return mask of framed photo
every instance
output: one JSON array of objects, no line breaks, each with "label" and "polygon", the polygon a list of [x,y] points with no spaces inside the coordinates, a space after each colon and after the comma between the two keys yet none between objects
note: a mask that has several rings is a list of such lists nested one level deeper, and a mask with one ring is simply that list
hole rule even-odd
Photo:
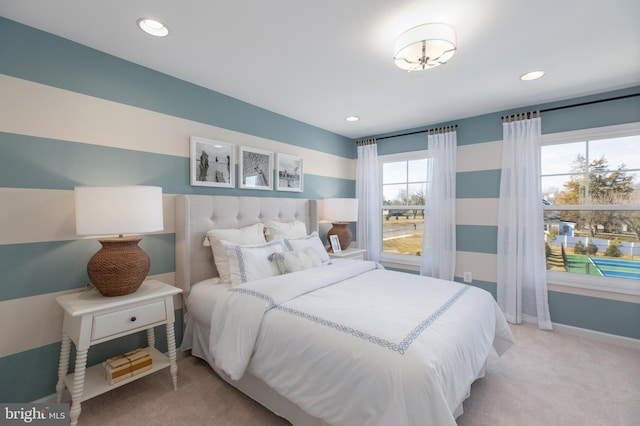
[{"label": "framed photo", "polygon": [[281,154],[277,153],[276,184],[277,191],[303,192],[303,165],[302,158],[285,154]]},{"label": "framed photo", "polygon": [[235,145],[208,139],[192,136],[190,142],[190,175],[191,185],[198,186],[220,187],[235,188]]},{"label": "framed photo", "polygon": [[248,189],[273,190],[273,152],[240,146],[240,188]]},{"label": "framed photo", "polygon": [[331,246],[333,253],[339,253],[342,251],[341,248],[339,240],[337,235],[330,235],[329,237]]}]

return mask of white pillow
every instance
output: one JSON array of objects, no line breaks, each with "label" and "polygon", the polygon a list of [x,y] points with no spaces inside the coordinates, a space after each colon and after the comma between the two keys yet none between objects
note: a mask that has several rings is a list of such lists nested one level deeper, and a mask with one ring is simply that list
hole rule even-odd
[{"label": "white pillow", "polygon": [[297,221],[287,222],[269,221],[265,222],[265,232],[266,240],[269,241],[287,238],[301,238],[307,235],[305,222]]},{"label": "white pillow", "polygon": [[212,248],[215,263],[221,282],[226,283],[232,282],[231,280],[226,248],[222,245],[221,241],[224,240],[230,243],[243,245],[262,244],[266,242],[264,235],[264,226],[261,222],[256,224],[237,229],[215,229],[207,232],[207,237]]},{"label": "white pillow", "polygon": [[251,281],[277,275],[281,275],[277,265],[270,261],[271,254],[285,252],[285,247],[283,241],[275,241],[264,244],[254,245],[243,245],[233,244],[223,240],[222,243],[226,249],[229,262],[229,267],[231,283],[234,286]]},{"label": "white pillow", "polygon": [[307,236],[300,238],[295,239],[289,238],[284,240],[286,248],[290,251],[302,251],[307,248],[311,248],[315,250],[323,264],[327,264],[330,263],[330,258],[325,248],[316,231],[313,232],[313,233]]},{"label": "white pillow", "polygon": [[270,256],[270,260],[276,263],[280,272],[284,274],[303,270],[318,267],[322,265],[322,263],[319,256],[314,249],[309,247],[299,252],[291,251],[274,253]]}]

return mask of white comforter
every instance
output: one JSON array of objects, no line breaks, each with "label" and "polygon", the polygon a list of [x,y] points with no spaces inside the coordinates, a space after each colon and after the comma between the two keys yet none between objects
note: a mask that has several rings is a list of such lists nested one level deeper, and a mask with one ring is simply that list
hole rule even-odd
[{"label": "white comforter", "polygon": [[217,366],[236,380],[242,376],[247,368],[281,394],[310,414],[334,425],[455,425],[453,412],[468,395],[470,385],[478,376],[484,365],[492,344],[499,356],[511,346],[513,338],[501,312],[491,295],[484,290],[447,281],[379,269],[372,262],[345,261],[323,267],[251,282],[230,289],[216,305],[212,315],[210,349]]}]

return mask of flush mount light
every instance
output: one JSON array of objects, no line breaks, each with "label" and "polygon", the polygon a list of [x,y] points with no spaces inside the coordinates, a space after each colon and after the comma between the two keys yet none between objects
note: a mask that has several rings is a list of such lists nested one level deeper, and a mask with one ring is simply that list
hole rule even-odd
[{"label": "flush mount light", "polygon": [[138,27],[145,32],[151,35],[159,37],[166,37],[169,33],[169,29],[162,23],[156,20],[147,18],[141,18],[137,20]]},{"label": "flush mount light", "polygon": [[411,71],[430,69],[445,63],[454,55],[457,48],[457,43],[456,32],[450,25],[441,23],[428,23],[411,28],[400,35],[396,42],[394,52],[394,59],[396,66],[404,70]]},{"label": "flush mount light", "polygon": [[348,121],[351,122],[355,122],[359,120],[359,117],[357,116],[349,116],[345,118],[347,122]]},{"label": "flush mount light", "polygon": [[526,73],[520,76],[521,81],[529,81],[538,79],[545,75],[545,72],[541,70],[537,70],[539,71],[534,71]]}]

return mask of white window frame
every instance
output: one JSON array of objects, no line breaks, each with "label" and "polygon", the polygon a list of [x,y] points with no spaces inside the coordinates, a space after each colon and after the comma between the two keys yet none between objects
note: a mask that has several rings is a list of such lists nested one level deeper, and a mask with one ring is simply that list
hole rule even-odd
[{"label": "white window frame", "polygon": [[[547,271],[547,284],[593,290],[640,296],[640,284],[635,280],[611,277],[602,277],[557,271]],[[640,122],[632,123],[548,134],[542,135],[542,146],[578,142],[588,140],[609,139],[619,137],[632,136],[640,134]],[[592,210],[603,209],[595,205],[586,206],[564,207],[563,210]],[[640,205],[623,205],[616,206],[616,210],[640,210]],[[558,205],[543,206],[544,210],[558,211]]]},{"label": "white window frame", "polygon": [[[390,206],[383,205],[384,198],[383,193],[383,164],[392,162],[418,160],[423,159],[427,159],[427,149],[423,150],[413,151],[378,156],[380,183],[379,191],[380,199],[379,213],[382,218],[383,211]],[[394,253],[384,253],[382,241],[381,240],[380,251],[380,261],[388,266],[398,265],[399,267],[406,266],[416,270],[419,269],[421,257],[413,255]],[[424,206],[406,206],[406,209],[424,208]],[[381,239],[383,235],[381,228]]]}]

